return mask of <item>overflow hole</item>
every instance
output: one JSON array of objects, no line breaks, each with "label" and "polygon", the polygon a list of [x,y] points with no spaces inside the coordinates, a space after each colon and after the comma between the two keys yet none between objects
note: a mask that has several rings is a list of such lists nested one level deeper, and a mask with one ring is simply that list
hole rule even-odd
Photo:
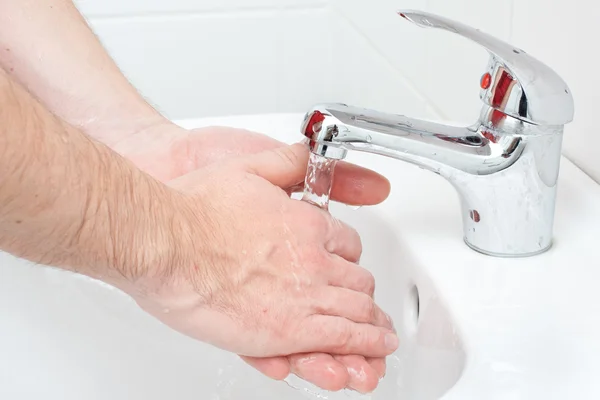
[{"label": "overflow hole", "polygon": [[420,312],[420,299],[419,292],[417,286],[413,284],[408,291],[406,304],[405,311],[405,323],[407,331],[415,333],[418,325]]}]

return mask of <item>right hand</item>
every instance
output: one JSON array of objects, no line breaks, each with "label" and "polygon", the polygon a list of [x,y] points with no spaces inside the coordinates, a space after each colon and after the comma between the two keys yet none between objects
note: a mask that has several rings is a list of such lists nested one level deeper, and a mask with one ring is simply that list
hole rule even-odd
[{"label": "right hand", "polygon": [[[117,151],[131,160],[140,168],[162,181],[167,182],[217,162],[221,162],[286,146],[285,144],[270,137],[256,132],[228,127],[213,126],[195,129],[189,131],[171,123],[163,123],[147,127],[128,136],[115,147]],[[271,378],[279,380],[292,373],[324,389],[336,391],[345,388],[365,393],[375,389],[386,370],[385,358],[366,358],[353,355],[343,356],[334,356],[324,353],[312,353],[278,357],[265,358],[241,357],[249,364]],[[381,175],[359,166],[338,161],[331,193],[331,200],[353,205],[371,205],[378,204],[385,200],[390,192],[389,181]],[[374,281],[371,276],[371,282],[365,286],[365,293],[373,297]],[[358,262],[361,252],[357,252],[347,261]],[[288,194],[294,190],[302,190],[301,185],[295,188],[285,188]]]},{"label": "right hand", "polygon": [[282,188],[290,188],[302,182],[309,154],[303,145],[293,145],[218,164],[191,173],[171,182],[172,186],[187,193],[185,197],[188,211],[181,223],[180,242],[176,259],[148,272],[145,284],[152,286],[152,290],[139,291],[133,296],[144,309],[176,330],[195,338],[247,357],[299,356],[314,352],[384,358],[396,349],[398,342],[388,317],[374,302],[368,293],[372,288],[372,275],[347,259],[356,259],[362,250],[357,233],[325,212],[306,203],[290,199]]}]

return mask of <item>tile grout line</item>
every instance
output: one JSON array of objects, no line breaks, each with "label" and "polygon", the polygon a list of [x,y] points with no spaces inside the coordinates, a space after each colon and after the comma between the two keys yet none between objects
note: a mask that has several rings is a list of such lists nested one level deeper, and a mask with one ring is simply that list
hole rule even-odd
[{"label": "tile grout line", "polygon": [[[335,41],[333,32],[330,28],[328,31],[328,40],[329,52],[328,56],[329,67],[327,83],[327,98],[333,98],[334,88],[334,77],[336,70],[336,66],[334,52]],[[331,0],[327,0],[326,7],[327,14],[331,24],[333,24],[333,20],[337,12]]]},{"label": "tile grout line", "polygon": [[84,14],[87,19],[97,22],[111,22],[141,20],[139,21],[152,20],[185,19],[220,17],[224,18],[233,17],[238,17],[241,15],[250,15],[274,13],[282,14],[300,12],[310,12],[327,10],[327,3],[322,4],[289,6],[284,7],[278,6],[252,7],[237,7],[230,9],[207,9],[203,10],[185,9],[171,11],[167,10],[138,12],[106,13],[86,13],[85,10],[79,10]]},{"label": "tile grout line", "polygon": [[514,32],[513,33],[514,28],[515,8],[515,1],[517,0],[512,0],[510,1],[509,10],[509,30],[508,41],[510,44],[513,40]]}]

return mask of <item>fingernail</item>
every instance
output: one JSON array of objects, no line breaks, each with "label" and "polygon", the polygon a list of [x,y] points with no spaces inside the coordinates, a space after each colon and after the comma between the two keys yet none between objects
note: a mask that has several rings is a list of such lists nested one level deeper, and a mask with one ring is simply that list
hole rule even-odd
[{"label": "fingernail", "polygon": [[387,333],[385,337],[385,345],[388,349],[392,350],[396,350],[398,348],[399,342],[397,335],[393,333]]}]

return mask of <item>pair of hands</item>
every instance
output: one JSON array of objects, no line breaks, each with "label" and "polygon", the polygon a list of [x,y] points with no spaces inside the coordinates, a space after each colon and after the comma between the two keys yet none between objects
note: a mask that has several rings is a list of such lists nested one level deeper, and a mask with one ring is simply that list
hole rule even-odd
[{"label": "pair of hands", "polygon": [[[145,130],[114,146],[115,150],[128,158],[144,171],[189,196],[189,217],[209,227],[210,234],[197,240],[196,254],[189,259],[204,255],[200,263],[170,273],[167,280],[162,277],[155,294],[134,296],[141,307],[171,327],[185,334],[238,354],[249,364],[273,379],[282,379],[292,372],[326,390],[353,389],[362,392],[373,391],[385,373],[385,357],[393,352],[398,344],[390,318],[373,302],[374,280],[370,273],[357,265],[362,250],[359,236],[353,229],[334,219],[327,213],[307,203],[291,200],[288,195],[303,183],[309,152],[301,145],[289,146],[263,135],[239,129],[214,127],[189,131],[167,124]],[[389,193],[389,181],[372,171],[341,162],[337,168],[332,193],[333,200],[355,205],[371,205],[383,201]],[[202,199],[203,213],[198,217],[197,198]]]}]

